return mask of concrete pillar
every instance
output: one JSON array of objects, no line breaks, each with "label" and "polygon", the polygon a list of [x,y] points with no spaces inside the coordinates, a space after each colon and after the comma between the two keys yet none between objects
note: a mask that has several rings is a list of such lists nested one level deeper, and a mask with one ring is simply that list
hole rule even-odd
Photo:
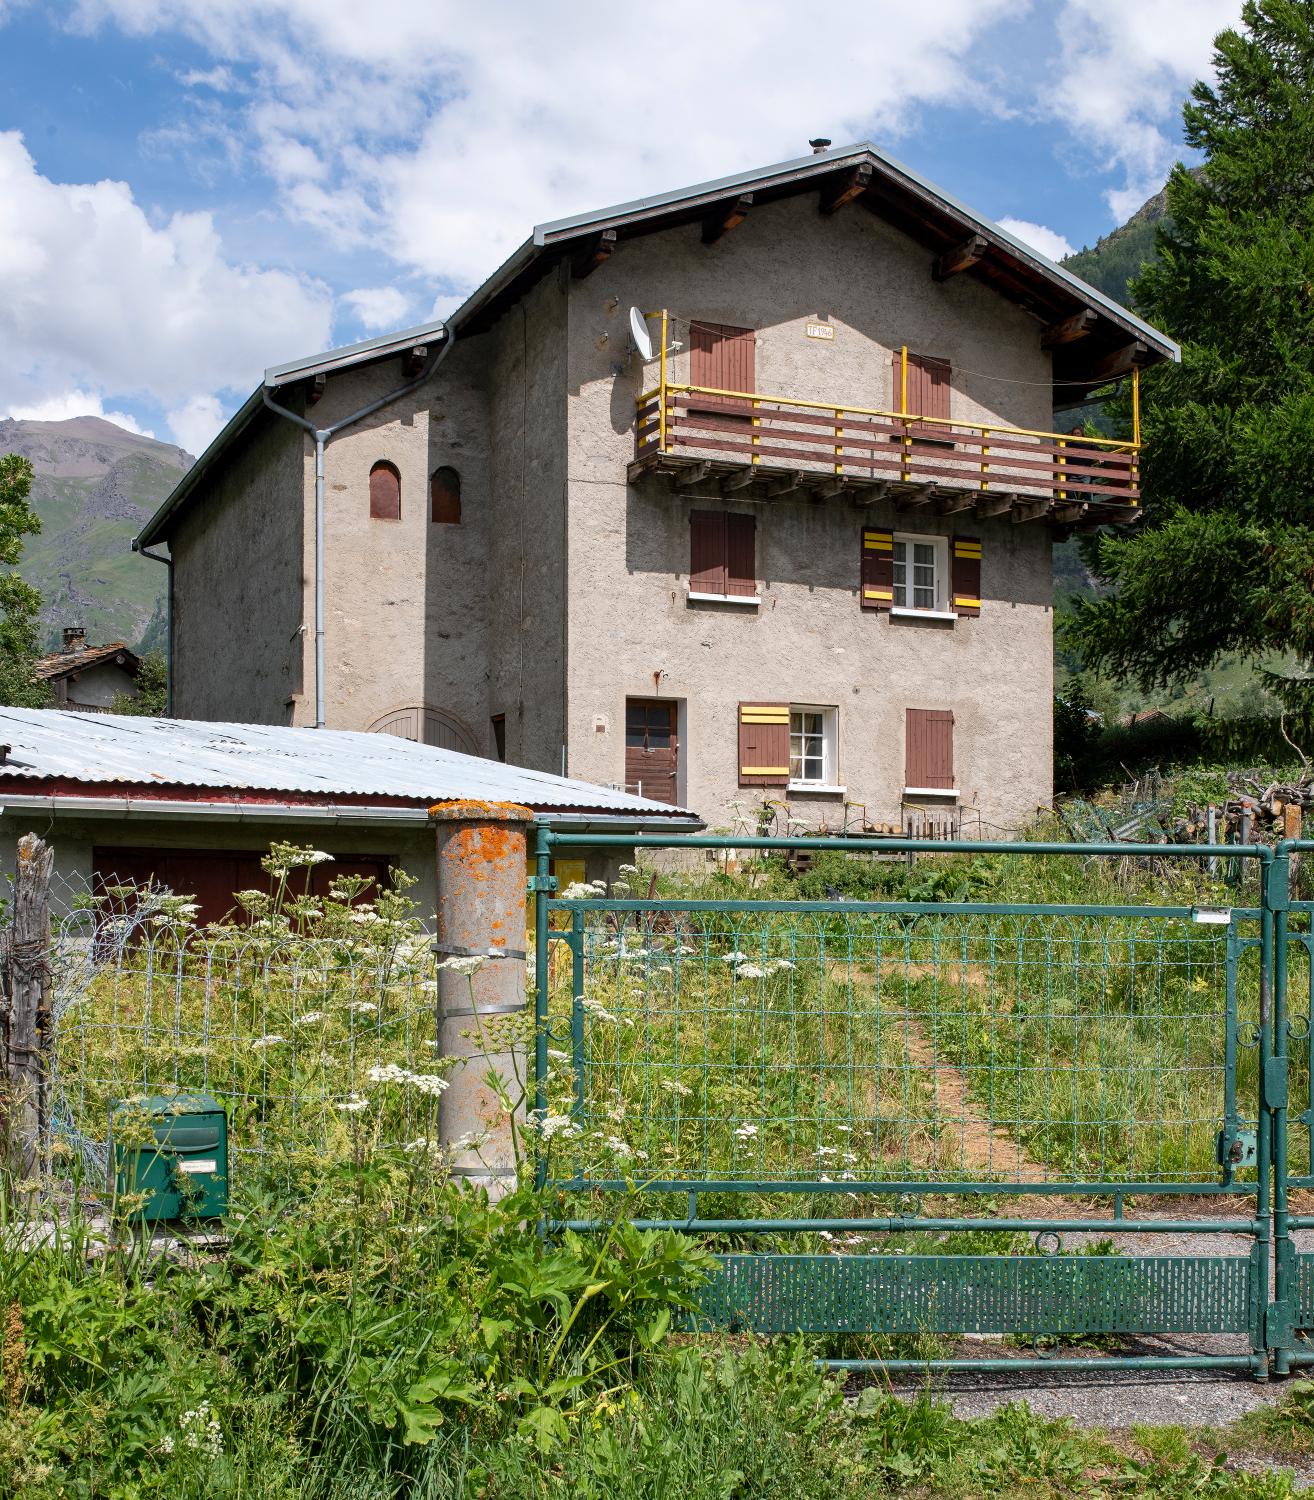
[{"label": "concrete pillar", "polygon": [[[495,1069],[518,1104],[516,1128],[523,1127],[529,1028],[517,1026],[514,1045],[507,1045],[507,1031],[526,1011],[526,923],[527,833],[534,813],[516,804],[463,801],[438,804],[429,810],[437,834],[437,959],[486,959],[473,975],[451,968],[438,969],[439,1049],[443,1057],[460,1059],[449,1074],[449,1085],[440,1100],[439,1135],[445,1148],[466,1140],[476,1143],[455,1149],[453,1173],[484,1185],[495,1197],[512,1185],[515,1175],[513,1125],[486,1076]],[[489,959],[490,950],[506,956]]]}]

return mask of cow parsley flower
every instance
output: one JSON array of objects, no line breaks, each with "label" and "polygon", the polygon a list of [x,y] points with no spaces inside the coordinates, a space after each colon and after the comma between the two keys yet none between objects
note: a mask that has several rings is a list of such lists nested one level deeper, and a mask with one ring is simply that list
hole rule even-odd
[{"label": "cow parsley flower", "polygon": [[270,1034],[251,1041],[251,1051],[263,1051],[272,1046],[286,1043],[287,1038],[279,1034]]}]

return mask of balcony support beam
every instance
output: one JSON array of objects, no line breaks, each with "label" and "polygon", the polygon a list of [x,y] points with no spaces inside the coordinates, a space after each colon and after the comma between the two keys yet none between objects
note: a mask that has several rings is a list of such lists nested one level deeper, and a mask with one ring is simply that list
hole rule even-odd
[{"label": "balcony support beam", "polygon": [[747,193],[717,205],[703,218],[701,240],[704,245],[713,244],[744,221],[753,204],[753,193]]},{"label": "balcony support beam", "polygon": [[986,497],[977,497],[974,504],[975,514],[978,519],[990,519],[1010,513],[1014,505],[1014,495],[1001,491]]},{"label": "balcony support beam", "polygon": [[878,503],[885,498],[889,491],[889,483],[885,481],[879,481],[868,487],[863,487],[857,499],[858,505],[864,507]]},{"label": "balcony support beam", "polygon": [[902,511],[918,509],[930,503],[938,497],[938,487],[934,484],[927,484],[902,492],[896,496],[895,505],[897,510]]},{"label": "balcony support beam", "polygon": [[819,202],[819,210],[824,215],[831,215],[866,192],[872,181],[873,169],[870,163],[864,163],[822,186]]},{"label": "balcony support beam", "polygon": [[1061,369],[1056,363],[1055,380],[1078,380],[1089,383],[1090,387],[1129,374],[1133,368],[1143,366],[1149,358],[1149,349],[1143,341],[1133,340],[1100,356],[1089,363],[1068,365],[1066,361]]},{"label": "balcony support beam", "polygon": [[675,488],[678,493],[685,494],[690,493],[698,483],[704,480],[710,471],[710,463],[703,462],[694,464],[682,469],[675,480]]},{"label": "balcony support beam", "polygon": [[721,480],[721,488],[723,493],[730,493],[747,487],[753,483],[759,476],[756,468],[748,467],[725,475]]},{"label": "balcony support beam", "polygon": [[1011,518],[1014,524],[1022,524],[1045,516],[1051,509],[1050,502],[1043,500],[1037,501],[1020,501],[1013,509]]},{"label": "balcony support beam", "polygon": [[803,488],[805,483],[805,473],[801,471],[794,471],[768,485],[766,492],[767,498],[772,499],[780,498],[793,493]]},{"label": "balcony support beam", "polygon": [[968,489],[958,492],[944,495],[935,503],[935,512],[940,515],[951,515],[972,509],[976,505],[977,493]]},{"label": "balcony support beam", "polygon": [[1098,313],[1092,309],[1083,309],[1072,316],[1050,325],[1043,330],[1040,341],[1042,350],[1048,351],[1086,336],[1093,331],[1098,322]]},{"label": "balcony support beam", "polygon": [[984,257],[989,248],[989,241],[981,234],[974,234],[957,246],[936,257],[932,270],[933,279],[938,282],[944,281],[976,264]]},{"label": "balcony support beam", "polygon": [[602,231],[591,239],[582,250],[573,257],[571,263],[571,274],[573,279],[584,279],[611,257],[616,247],[617,233],[613,228]]}]

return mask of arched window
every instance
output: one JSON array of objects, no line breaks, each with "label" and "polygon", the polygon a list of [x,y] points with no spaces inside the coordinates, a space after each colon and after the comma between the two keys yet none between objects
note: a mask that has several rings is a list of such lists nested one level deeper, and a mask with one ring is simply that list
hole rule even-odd
[{"label": "arched window", "polygon": [[431,519],[433,523],[450,524],[459,524],[461,520],[461,482],[459,473],[454,468],[443,466],[435,470],[430,479],[431,505]]},{"label": "arched window", "polygon": [[400,477],[398,469],[388,461],[376,462],[370,472],[370,518],[377,519],[400,520]]}]

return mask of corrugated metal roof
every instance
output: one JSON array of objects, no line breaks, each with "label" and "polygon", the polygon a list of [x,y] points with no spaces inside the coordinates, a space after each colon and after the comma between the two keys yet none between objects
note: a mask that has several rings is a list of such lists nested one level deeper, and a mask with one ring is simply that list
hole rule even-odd
[{"label": "corrugated metal roof", "polygon": [[37,787],[43,782],[70,781],[96,786],[120,784],[212,789],[216,791],[413,799],[424,802],[458,799],[510,801],[541,811],[574,810],[636,817],[695,817],[684,810],[589,783],[467,755],[383,734],[277,726],[174,720],[108,714],[82,715],[49,710],[0,707],[0,740],[10,747],[0,777],[12,786]]}]

